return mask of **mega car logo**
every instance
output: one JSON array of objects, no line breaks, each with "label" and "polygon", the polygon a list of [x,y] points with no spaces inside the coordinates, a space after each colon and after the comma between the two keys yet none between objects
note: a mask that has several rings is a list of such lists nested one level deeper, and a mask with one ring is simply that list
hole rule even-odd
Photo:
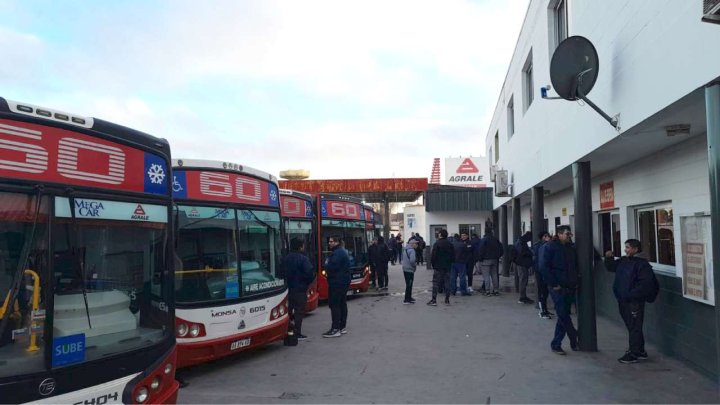
[{"label": "mega car logo", "polygon": [[226,316],[235,315],[238,313],[235,309],[230,309],[232,310],[219,311],[211,310],[211,317],[213,318]]},{"label": "mega car logo", "polygon": [[55,390],[56,384],[55,380],[52,378],[47,378],[41,382],[38,389],[40,394],[40,395],[45,396],[50,395]]},{"label": "mega car logo", "polygon": [[138,204],[132,216],[131,217],[132,220],[142,220],[146,221],[149,220],[149,216],[146,213],[142,206],[143,205]]},{"label": "mega car logo", "polygon": [[97,201],[79,200],[75,200],[75,208],[78,215],[82,217],[100,217],[105,208],[102,203]]}]

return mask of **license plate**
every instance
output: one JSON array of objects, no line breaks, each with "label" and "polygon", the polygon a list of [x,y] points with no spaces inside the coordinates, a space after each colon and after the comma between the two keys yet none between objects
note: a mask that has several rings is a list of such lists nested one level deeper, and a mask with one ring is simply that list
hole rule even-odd
[{"label": "license plate", "polygon": [[363,274],[361,273],[355,273],[351,275],[352,279],[359,279],[363,277]]},{"label": "license plate", "polygon": [[249,346],[251,342],[251,338],[249,337],[231,343],[231,345],[230,350],[234,350],[245,347]]},{"label": "license plate", "polygon": [[347,295],[353,295],[355,292],[355,290],[351,289],[347,291],[346,294]]}]

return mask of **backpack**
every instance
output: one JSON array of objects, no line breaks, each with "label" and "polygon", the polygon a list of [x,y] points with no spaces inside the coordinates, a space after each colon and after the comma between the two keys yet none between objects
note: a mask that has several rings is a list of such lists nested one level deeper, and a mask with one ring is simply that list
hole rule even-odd
[{"label": "backpack", "polygon": [[424,240],[420,240],[418,244],[418,248],[424,250],[426,246],[426,244]]}]

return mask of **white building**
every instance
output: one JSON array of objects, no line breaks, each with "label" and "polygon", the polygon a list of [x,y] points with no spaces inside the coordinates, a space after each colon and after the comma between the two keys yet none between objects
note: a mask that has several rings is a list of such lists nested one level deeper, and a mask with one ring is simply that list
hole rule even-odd
[{"label": "white building", "polygon": [[[718,375],[717,345],[710,232],[710,197],[705,87],[720,77],[720,26],[701,22],[703,2],[683,0],[657,1],[615,0],[531,0],[525,19],[486,138],[486,151],[491,164],[508,171],[512,197],[494,198],[493,209],[509,206],[514,198],[520,203],[521,223],[531,224],[531,194],[533,187],[544,187],[544,216],[550,232],[559,224],[574,224],[573,176],[571,166],[576,162],[590,162],[592,181],[593,243],[597,251],[613,250],[619,256],[624,239],[640,238],[645,252],[649,254],[662,288],[660,297],[646,312],[647,339],[659,345],[664,352],[683,359],[709,375]],[[583,36],[593,43],[599,56],[599,76],[589,98],[611,116],[619,114],[619,132],[585,103],[540,98],[540,87],[550,83],[549,63],[557,45],[567,36]],[[611,289],[612,278],[600,264],[594,268],[598,313],[619,320]],[[625,348],[609,348],[599,342],[600,349],[621,351]],[[517,239],[510,228],[509,241]]]}]

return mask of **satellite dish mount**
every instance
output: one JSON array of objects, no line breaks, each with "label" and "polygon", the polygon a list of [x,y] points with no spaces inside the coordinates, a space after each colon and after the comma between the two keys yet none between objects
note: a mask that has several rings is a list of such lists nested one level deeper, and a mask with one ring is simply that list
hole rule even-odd
[{"label": "satellite dish mount", "polygon": [[560,97],[548,97],[547,93],[551,86],[541,88],[541,95],[543,99],[563,99],[571,101],[582,100],[597,112],[617,130],[620,131],[618,120],[619,114],[611,117],[586,97],[592,89],[598,77],[599,61],[597,53],[591,42],[582,36],[573,36],[566,39],[559,44],[552,57],[550,71],[552,85]]}]

